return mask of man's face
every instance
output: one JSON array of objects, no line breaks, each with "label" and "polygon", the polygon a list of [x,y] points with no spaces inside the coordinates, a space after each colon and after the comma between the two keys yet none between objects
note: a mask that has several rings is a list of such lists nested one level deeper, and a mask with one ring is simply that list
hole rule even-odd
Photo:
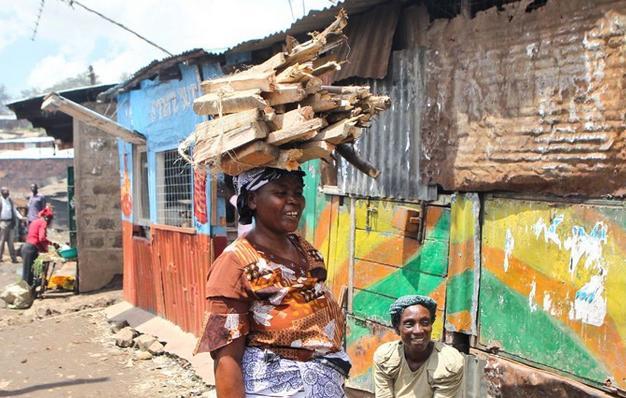
[{"label": "man's face", "polygon": [[5,197],[5,199],[9,197],[9,190],[5,188],[4,188],[0,190],[0,194],[1,194],[4,199]]},{"label": "man's face", "polygon": [[38,188],[37,184],[32,184],[31,187],[31,191],[33,194],[37,194],[38,190]]},{"label": "man's face", "polygon": [[428,348],[431,341],[432,327],[432,322],[430,313],[427,308],[421,305],[414,305],[404,309],[400,321],[398,328],[398,332],[404,345],[410,348],[414,349],[418,352],[424,351]]}]

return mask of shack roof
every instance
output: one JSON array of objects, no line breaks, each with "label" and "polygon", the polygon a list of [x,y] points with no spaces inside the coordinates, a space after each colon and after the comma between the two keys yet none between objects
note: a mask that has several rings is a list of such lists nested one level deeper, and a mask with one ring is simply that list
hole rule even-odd
[{"label": "shack roof", "polygon": [[[73,139],[72,134],[72,117],[60,112],[52,113],[42,112],[41,107],[46,94],[21,100],[6,104],[16,115],[18,119],[28,119],[34,127],[44,128],[48,135],[61,140],[62,142],[71,143]],[[92,86],[80,87],[57,92],[65,98],[78,103],[96,102],[98,94],[114,86],[113,84],[101,84]]]}]

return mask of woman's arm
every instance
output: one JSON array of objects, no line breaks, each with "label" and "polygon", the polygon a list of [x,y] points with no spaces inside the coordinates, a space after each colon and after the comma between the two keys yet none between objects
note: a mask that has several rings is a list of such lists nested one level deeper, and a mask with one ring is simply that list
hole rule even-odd
[{"label": "woman's arm", "polygon": [[245,391],[241,366],[242,359],[245,348],[245,337],[241,337],[236,339],[231,343],[211,353],[214,361],[215,380],[216,392],[218,398],[245,398]]}]

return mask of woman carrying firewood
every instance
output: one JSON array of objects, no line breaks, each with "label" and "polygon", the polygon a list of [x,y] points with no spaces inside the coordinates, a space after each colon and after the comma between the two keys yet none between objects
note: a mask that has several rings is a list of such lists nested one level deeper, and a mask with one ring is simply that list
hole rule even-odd
[{"label": "woman carrying firewood", "polygon": [[272,168],[255,168],[236,177],[238,195],[237,204],[241,224],[250,224],[254,218],[254,228],[228,246],[216,260],[209,271],[207,290],[209,309],[203,335],[198,342],[196,352],[210,352],[215,362],[215,378],[218,397],[344,397],[343,384],[351,366],[349,358],[342,348],[344,316],[339,306],[325,286],[326,272],[322,256],[305,240],[295,233],[305,205],[303,194],[303,170],[291,171]]}]

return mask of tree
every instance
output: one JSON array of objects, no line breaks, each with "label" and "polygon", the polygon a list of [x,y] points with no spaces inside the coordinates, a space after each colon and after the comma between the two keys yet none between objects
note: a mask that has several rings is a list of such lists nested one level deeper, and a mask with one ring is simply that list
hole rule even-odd
[{"label": "tree", "polygon": [[4,85],[0,85],[0,114],[4,115],[6,114],[10,114],[11,112],[9,108],[6,105],[10,100],[11,99],[6,90],[6,88]]},{"label": "tree", "polygon": [[45,94],[51,92],[56,92],[70,89],[98,84],[98,77],[94,72],[93,67],[90,65],[87,71],[79,73],[78,75],[64,79],[47,88],[43,89],[31,88],[21,91],[22,98],[26,98],[33,97]]}]

